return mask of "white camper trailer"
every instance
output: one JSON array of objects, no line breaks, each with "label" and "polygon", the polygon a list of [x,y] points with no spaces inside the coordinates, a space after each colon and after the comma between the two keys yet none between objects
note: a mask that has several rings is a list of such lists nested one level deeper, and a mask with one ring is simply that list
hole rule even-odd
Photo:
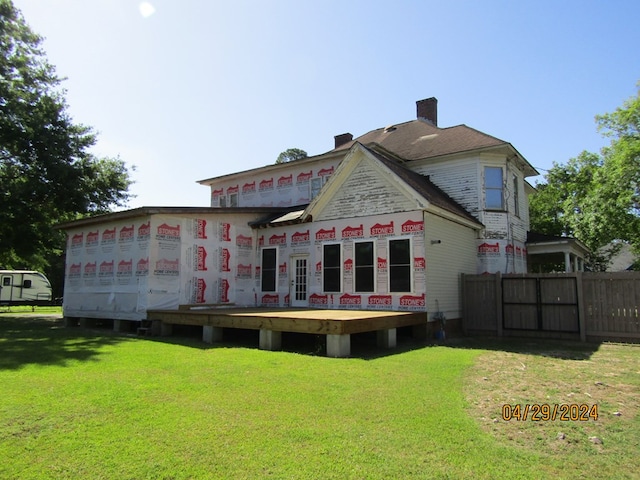
[{"label": "white camper trailer", "polygon": [[0,270],[0,305],[6,306],[17,305],[49,305],[52,301],[52,288],[50,282],[43,274],[36,271],[20,270]]}]

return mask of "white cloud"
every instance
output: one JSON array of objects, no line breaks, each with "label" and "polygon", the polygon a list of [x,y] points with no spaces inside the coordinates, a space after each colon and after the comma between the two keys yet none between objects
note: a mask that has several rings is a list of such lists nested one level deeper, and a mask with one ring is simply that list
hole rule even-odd
[{"label": "white cloud", "polygon": [[151,3],[147,2],[141,2],[139,6],[139,10],[141,15],[145,18],[149,17],[155,13],[155,8]]}]

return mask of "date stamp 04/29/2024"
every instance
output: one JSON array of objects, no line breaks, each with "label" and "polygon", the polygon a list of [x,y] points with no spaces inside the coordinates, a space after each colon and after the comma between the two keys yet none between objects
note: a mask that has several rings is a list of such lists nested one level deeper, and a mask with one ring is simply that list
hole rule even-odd
[{"label": "date stamp 04/29/2024", "polygon": [[502,419],[505,421],[557,421],[589,421],[598,419],[598,404],[591,405],[585,404],[571,403],[569,404],[504,404],[502,407]]}]

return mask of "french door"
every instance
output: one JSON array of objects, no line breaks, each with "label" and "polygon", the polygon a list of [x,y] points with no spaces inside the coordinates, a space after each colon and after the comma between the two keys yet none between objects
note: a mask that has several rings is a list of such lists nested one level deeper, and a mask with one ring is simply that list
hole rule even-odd
[{"label": "french door", "polygon": [[291,263],[290,300],[292,307],[299,307],[308,306],[308,256],[291,256]]}]

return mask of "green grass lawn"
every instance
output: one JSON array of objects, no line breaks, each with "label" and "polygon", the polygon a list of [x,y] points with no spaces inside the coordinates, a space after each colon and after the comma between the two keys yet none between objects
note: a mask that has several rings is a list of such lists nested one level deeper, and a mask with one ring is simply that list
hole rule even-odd
[{"label": "green grass lawn", "polygon": [[[478,361],[500,353],[479,343],[421,347],[405,340],[396,354],[339,359],[289,352],[269,352],[230,343],[212,347],[194,339],[173,337],[169,341],[113,335],[110,331],[64,329],[59,319],[5,313],[0,316],[0,478],[33,479],[49,478],[92,479],[304,478],[368,479],[431,478],[611,478],[612,470],[620,478],[635,478],[640,429],[637,414],[613,423],[598,434],[606,439],[602,445],[562,451],[542,447],[534,442],[510,442],[501,437],[498,422],[488,429],[472,395],[486,395],[480,389],[469,390],[470,374],[477,375]],[[635,371],[624,379],[638,392],[640,364],[634,363]],[[501,404],[519,398],[516,393],[508,398],[495,400],[494,410],[500,411]],[[502,422],[509,433],[515,425]],[[541,435],[524,429],[523,435]],[[556,428],[546,421],[550,433]]]}]

